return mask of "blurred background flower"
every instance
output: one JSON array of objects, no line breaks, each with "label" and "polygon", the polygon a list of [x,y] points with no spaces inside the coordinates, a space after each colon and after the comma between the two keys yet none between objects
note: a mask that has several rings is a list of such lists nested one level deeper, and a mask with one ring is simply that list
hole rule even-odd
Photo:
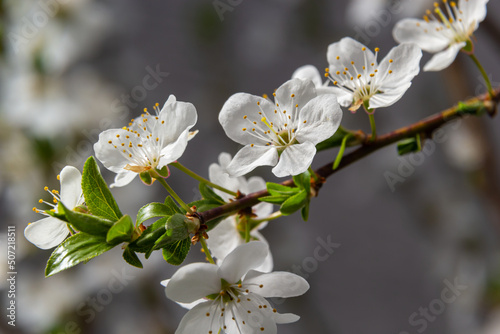
[{"label": "blurred background flower", "polygon": [[[208,0],[139,2],[130,0],[0,0],[0,211],[2,215],[0,247],[5,250],[7,226],[17,226],[17,320],[15,329],[0,320],[0,332],[11,333],[107,333],[173,333],[185,311],[165,298],[160,281],[178,269],[165,263],[160,254],[153,254],[141,271],[125,264],[118,249],[45,280],[44,267],[50,253],[28,243],[21,234],[26,224],[39,218],[31,209],[43,194],[43,187],[58,188],[56,176],[67,163],[81,169],[101,131],[126,125],[129,120],[174,93],[179,100],[192,102],[197,109],[199,134],[193,139],[180,162],[204,176],[221,151],[235,153],[240,147],[226,137],[216,118],[224,102],[234,93],[268,94],[290,78],[295,69],[307,63],[325,69],[327,46],[349,35],[372,49],[390,50],[396,44],[391,35],[394,24],[405,16],[419,17],[429,1],[364,1],[358,0],[320,1],[244,1]],[[398,158],[395,147],[384,149],[334,175],[322,189],[319,197],[312,201],[309,222],[303,223],[298,215],[270,222],[263,234],[270,243],[276,269],[300,272],[312,286],[306,295],[279,305],[280,311],[298,313],[302,320],[284,329],[289,333],[412,333],[423,332],[431,334],[497,333],[500,302],[500,271],[499,250],[500,218],[499,167],[500,147],[499,118],[468,118],[446,127],[444,140],[426,143],[426,152]],[[420,73],[400,102],[376,114],[380,134],[413,122],[486,90],[472,62],[461,54],[454,64],[441,73]],[[494,83],[500,80],[497,61],[500,50],[500,3],[491,0],[487,17],[476,32],[476,52]],[[146,187],[137,179],[125,188],[112,190],[123,212],[135,216],[139,208],[150,201],[162,201],[166,194],[159,186]],[[198,199],[197,184],[173,169],[169,184],[187,201]],[[467,286],[453,303],[439,303],[446,280]],[[369,131],[369,123],[365,114],[344,112],[344,127]],[[3,307],[8,302],[4,250],[0,259],[0,299]],[[315,259],[315,248],[328,246],[328,242],[337,244],[326,259]],[[334,159],[336,150],[317,155],[313,168]],[[401,176],[403,180],[390,186],[384,175],[388,171]],[[258,168],[253,174],[276,181],[269,168]],[[187,261],[202,261],[202,255],[195,246]],[[102,167],[105,178],[111,183],[114,176]],[[415,12],[394,9],[399,7],[419,7]],[[419,313],[428,308],[429,320]],[[222,10],[214,5],[221,2],[227,6]]]}]

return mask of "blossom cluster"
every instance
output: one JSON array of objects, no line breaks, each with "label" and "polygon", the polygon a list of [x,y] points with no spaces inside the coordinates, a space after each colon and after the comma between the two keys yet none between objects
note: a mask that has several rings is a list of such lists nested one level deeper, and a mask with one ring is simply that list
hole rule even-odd
[{"label": "blossom cluster", "polygon": [[[200,242],[209,263],[192,263],[180,268],[171,278],[162,282],[167,297],[190,309],[175,333],[277,333],[276,325],[295,322],[300,318],[293,314],[280,314],[266,298],[300,296],[308,290],[309,284],[300,276],[284,272],[273,272],[273,260],[268,243],[260,231],[272,220],[302,209],[303,218],[307,219],[308,202],[315,195],[322,180],[311,168],[319,144],[343,132],[342,146],[352,133],[341,128],[344,107],[355,113],[362,106],[369,116],[372,127],[372,139],[376,139],[373,115],[376,109],[391,106],[401,99],[420,70],[421,51],[438,52],[425,66],[423,70],[440,70],[450,65],[459,51],[473,52],[471,36],[485,16],[487,0],[461,0],[457,3],[444,1],[444,12],[438,5],[421,20],[405,19],[398,23],[392,34],[400,44],[389,51],[382,61],[378,60],[379,48],[372,49],[347,36],[327,47],[325,81],[316,67],[309,65],[301,67],[270,96],[257,96],[245,93],[235,93],[223,105],[218,118],[226,135],[243,147],[233,156],[221,152],[218,163],[210,164],[208,180],[189,170],[178,162],[196,132],[197,112],[193,104],[179,101],[172,94],[161,109],[158,104],[122,128],[103,131],[94,147],[96,158],[109,170],[117,174],[111,187],[125,187],[138,175],[145,184],[150,185],[155,181],[163,185],[171,195],[162,203],[151,203],[140,210],[135,226],[130,217],[122,214],[103,180],[93,158],[89,159],[82,174],[73,166],[64,167],[60,175],[61,190],[48,190],[53,199],[49,210],[33,210],[49,216],[26,226],[25,237],[41,249],[57,247],[47,265],[48,276],[98,255],[124,242],[124,258],[130,264],[143,267],[136,253],[145,253],[147,259],[152,251],[161,249],[166,260],[174,264],[182,263],[191,245]],[[167,183],[172,165],[199,181],[203,200],[186,204]],[[225,207],[246,195],[267,189],[269,196],[261,198],[262,202],[243,209],[227,210],[211,223],[199,218],[203,208]],[[259,166],[272,166],[272,173],[278,177],[293,176],[293,185],[267,183],[260,177],[243,177]],[[147,227],[143,223],[151,218],[161,218]],[[81,250],[86,246],[97,251],[88,253]],[[281,205],[280,210],[273,212],[273,204]]]}]

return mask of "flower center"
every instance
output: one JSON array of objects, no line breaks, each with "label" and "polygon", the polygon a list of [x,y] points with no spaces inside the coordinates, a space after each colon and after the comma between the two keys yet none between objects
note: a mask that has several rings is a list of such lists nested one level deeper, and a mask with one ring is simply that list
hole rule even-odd
[{"label": "flower center", "polygon": [[128,127],[121,128],[127,132],[116,134],[116,139],[110,140],[107,143],[111,145],[129,162],[124,169],[139,173],[155,168],[158,164],[161,157],[161,150],[164,145],[164,139],[161,135],[159,129],[166,122],[163,120],[159,120],[159,106],[157,102],[154,107],[156,115],[152,115],[145,109],[140,119],[132,119]]},{"label": "flower center", "polygon": [[[423,18],[427,23],[433,22],[437,23],[436,31],[445,34],[450,39],[457,43],[468,41],[474,30],[474,22],[468,26],[464,23],[464,14],[454,1],[443,0],[444,8],[444,12],[440,7],[439,3],[435,2],[434,5],[434,14],[431,10],[427,10]],[[428,33],[428,29],[424,29],[424,33]],[[416,26],[420,27],[419,22]]]},{"label": "flower center", "polygon": [[[246,115],[242,118],[250,125],[241,129],[261,142],[264,141],[266,146],[276,146],[280,154],[286,147],[297,143],[295,136],[295,134],[297,127],[297,116],[300,105],[293,103],[296,94],[291,94],[292,104],[294,107],[290,110],[283,109],[276,97],[274,92],[275,102],[275,106],[274,115],[267,115],[261,106],[261,102],[257,102],[258,112],[250,116]],[[251,144],[252,148],[255,144]],[[275,122],[271,121],[272,118]]]},{"label": "flower center", "polygon": [[383,81],[387,78],[387,76],[393,73],[391,67],[393,60],[389,59],[389,64],[386,70],[381,74],[377,60],[379,48],[375,48],[375,59],[370,62],[367,55],[367,50],[364,46],[361,50],[363,53],[363,64],[358,64],[352,60],[347,63],[339,56],[335,57],[336,63],[331,65],[332,71],[328,68],[325,69],[325,77],[329,79],[334,85],[348,93],[353,95],[352,107],[350,109],[353,111],[357,110],[364,102],[368,101],[371,97],[379,92],[378,88]]}]

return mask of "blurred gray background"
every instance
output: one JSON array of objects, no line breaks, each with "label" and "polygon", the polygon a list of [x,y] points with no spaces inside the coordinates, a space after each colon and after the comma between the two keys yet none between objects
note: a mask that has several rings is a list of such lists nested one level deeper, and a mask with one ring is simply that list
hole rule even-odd
[{"label": "blurred gray background", "polygon": [[[349,35],[371,48],[380,47],[382,57],[396,44],[391,35],[393,25],[403,17],[421,17],[423,10],[433,5],[428,1],[341,0],[335,1],[276,0],[165,1],[99,0],[4,0],[0,2],[2,46],[0,50],[0,208],[2,223],[0,227],[0,287],[2,311],[0,333],[149,333],[173,333],[186,311],[165,297],[160,281],[170,277],[177,270],[155,253],[140,271],[125,264],[118,249],[50,278],[44,278],[44,268],[51,251],[41,251],[24,239],[22,232],[28,223],[42,218],[30,210],[44,194],[43,186],[59,189],[55,176],[67,163],[81,169],[101,130],[122,126],[146,108],[165,101],[171,93],[181,101],[189,101],[197,107],[199,134],[191,141],[180,162],[204,176],[221,151],[235,155],[239,146],[226,137],[216,118],[225,100],[234,93],[268,94],[290,78],[295,69],[308,63],[325,69],[327,45]],[[276,302],[280,312],[292,312],[302,316],[298,323],[278,326],[281,333],[435,334],[500,333],[500,263],[499,258],[500,204],[499,158],[500,154],[500,119],[485,117],[458,121],[446,127],[446,138],[439,142],[428,142],[422,154],[398,157],[395,146],[385,148],[332,176],[312,202],[309,222],[301,221],[299,214],[271,222],[263,233],[270,243],[276,270],[296,271],[305,275],[312,288],[304,296]],[[379,134],[404,126],[485,91],[483,81],[470,59],[461,53],[454,64],[443,72],[418,74],[408,92],[395,106],[375,112]],[[488,16],[476,33],[476,52],[495,86],[500,86],[500,23],[500,4],[494,0],[488,4]],[[8,326],[4,316],[8,289],[4,271],[7,226],[17,226],[17,327]],[[148,188],[136,179],[130,186],[112,190],[123,212],[135,216],[140,207],[152,201],[162,201],[167,194],[158,184]],[[198,199],[197,183],[173,169],[169,184],[187,201]],[[343,125],[348,128],[370,131],[368,119],[362,111],[355,114],[345,111]],[[315,258],[315,249],[329,240],[336,245],[326,259]],[[319,153],[313,162],[315,168],[335,159],[336,150]],[[251,174],[277,181],[268,168],[258,168]],[[202,261],[199,245],[193,247],[187,261]],[[121,291],[109,294],[109,282],[116,282],[120,276]],[[454,291],[453,302],[444,302],[443,291]],[[152,71],[160,74],[146,86],[143,80]],[[387,182],[388,172],[401,176],[401,182]],[[101,168],[109,183],[115,175]],[[422,66],[431,56],[425,53]]]}]

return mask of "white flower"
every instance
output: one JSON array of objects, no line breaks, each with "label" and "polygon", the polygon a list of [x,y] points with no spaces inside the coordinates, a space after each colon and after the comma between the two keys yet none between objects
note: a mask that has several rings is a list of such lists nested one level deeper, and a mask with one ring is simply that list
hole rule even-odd
[{"label": "white flower", "polygon": [[[207,244],[213,255],[217,258],[217,262],[221,261],[238,246],[245,243],[244,235],[242,235],[244,229],[239,225],[240,219],[238,215],[233,215],[221,221],[215,228],[208,232]],[[238,191],[247,194],[265,189],[266,185],[265,181],[260,177],[252,177],[247,180],[243,177],[232,177],[227,174],[226,169],[231,160],[231,155],[227,153],[221,153],[219,156],[219,164],[214,163],[209,166],[209,177],[210,181],[234,192]],[[267,217],[272,213],[273,204],[263,202],[253,207],[253,214],[255,214],[255,219],[261,219]],[[251,237],[267,244],[265,238],[258,231],[266,226],[268,222],[262,222],[250,232]],[[273,261],[270,251],[263,264],[255,270],[270,272],[273,267]],[[214,189],[215,192],[228,202],[232,197],[224,192]]]},{"label": "white flower", "polygon": [[[61,243],[67,236],[70,231],[67,226],[66,222],[50,216],[29,224],[24,231],[26,239],[41,249],[49,249]],[[43,188],[53,196],[53,204],[41,200],[38,202],[47,204],[53,207],[55,212],[57,212],[57,202],[61,201],[67,208],[72,209],[83,204],[84,200],[81,185],[81,173],[75,167],[69,166],[65,166],[58,177],[60,181],[61,187],[60,196],[57,190],[49,191],[48,187]],[[33,210],[38,213],[42,213],[42,211],[35,208]]]},{"label": "white flower", "polygon": [[106,168],[116,173],[115,181],[110,187],[119,187],[127,185],[140,173],[155,168],[159,169],[177,160],[183,153],[191,136],[189,130],[197,122],[197,115],[195,107],[191,103],[177,102],[175,96],[171,95],[160,112],[157,104],[155,108],[156,115],[152,115],[147,112],[139,118],[132,121],[127,128],[106,130],[99,135],[99,140],[94,146],[96,156]]},{"label": "white flower", "polygon": [[334,87],[328,87],[329,80],[323,81],[324,76],[322,77],[320,73],[316,67],[312,65],[305,65],[298,68],[292,75],[292,79],[296,78],[303,80],[311,80],[315,86],[317,94],[325,94],[334,92]]},{"label": "white flower", "polygon": [[223,107],[219,115],[219,121],[224,129],[227,136],[233,140],[245,146],[237,153],[227,168],[228,173],[233,176],[241,176],[262,165],[275,166],[272,171],[276,176],[281,177],[300,174],[309,168],[316,152],[315,145],[333,135],[338,128],[343,114],[334,95],[328,94],[318,96],[313,83],[309,80],[291,79],[278,88],[274,94],[275,99],[274,103],[264,98],[244,93],[237,93],[230,97]]},{"label": "white flower", "polygon": [[424,71],[439,71],[449,66],[454,60],[460,50],[467,46],[468,42],[472,46],[471,37],[473,33],[477,28],[480,22],[484,20],[487,11],[486,6],[488,0],[459,0],[458,5],[454,2],[443,1],[446,8],[446,14],[435,2],[435,14],[428,10],[423,20],[415,19],[405,19],[397,23],[393,31],[393,35],[396,41],[400,43],[415,43],[422,49],[431,53],[436,53],[424,67]]},{"label": "white flower", "polygon": [[309,284],[300,276],[286,272],[263,273],[253,270],[263,262],[268,252],[267,245],[261,242],[254,241],[238,247],[224,259],[220,266],[206,263],[192,263],[181,268],[174,274],[170,280],[164,281],[166,295],[169,299],[182,303],[191,303],[206,297],[206,300],[197,304],[185,315],[175,333],[180,334],[206,333],[210,334],[225,333],[242,333],[246,334],[259,333],[277,333],[276,325],[298,321],[299,317],[293,314],[279,314],[265,298],[278,297],[284,298],[302,295],[308,290]]},{"label": "white flower", "polygon": [[402,44],[392,49],[379,64],[377,60],[379,49],[375,48],[375,54],[362,44],[350,38],[346,37],[328,47],[327,58],[330,65],[329,70],[329,78],[337,88],[335,93],[341,105],[355,111],[362,105],[367,103],[369,109],[389,106],[397,102],[411,85],[411,80],[419,73],[419,64],[422,54],[421,50],[415,44]]}]

